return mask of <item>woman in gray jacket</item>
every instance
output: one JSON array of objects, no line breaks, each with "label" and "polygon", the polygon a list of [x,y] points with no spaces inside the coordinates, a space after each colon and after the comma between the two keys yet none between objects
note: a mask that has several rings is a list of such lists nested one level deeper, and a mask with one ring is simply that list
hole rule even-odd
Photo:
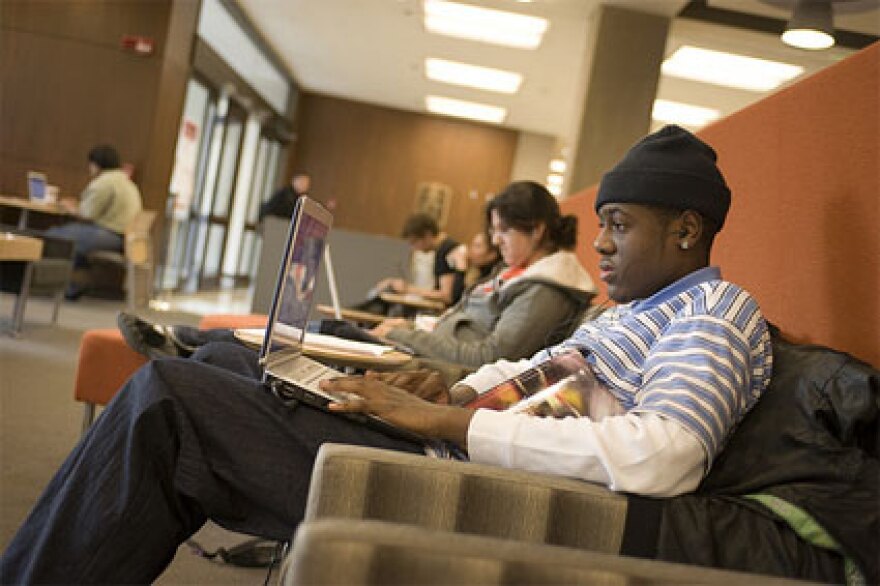
[{"label": "woman in gray jacket", "polygon": [[596,292],[594,283],[573,252],[577,238],[577,218],[572,215],[562,216],[555,198],[539,183],[525,181],[512,183],[488,203],[486,210],[486,222],[492,241],[500,250],[506,266],[495,276],[474,287],[441,317],[431,332],[416,330],[409,321],[399,319],[387,320],[373,329],[372,333],[407,346],[420,356],[473,368],[504,358],[514,360],[532,355],[543,347],[559,342],[571,331]]}]

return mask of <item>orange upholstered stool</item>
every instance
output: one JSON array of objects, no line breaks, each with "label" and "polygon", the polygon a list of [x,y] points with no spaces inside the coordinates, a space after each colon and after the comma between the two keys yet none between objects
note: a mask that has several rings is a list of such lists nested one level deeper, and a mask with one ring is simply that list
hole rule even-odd
[{"label": "orange upholstered stool", "polygon": [[[81,343],[75,379],[74,396],[76,400],[84,403],[83,434],[89,428],[94,419],[96,405],[106,405],[135,371],[148,361],[146,357],[136,352],[129,347],[117,329],[96,329],[84,332]],[[225,328],[243,328],[264,327],[268,318],[264,315],[242,315],[214,314],[203,317],[198,326],[202,329]]]},{"label": "orange upholstered stool", "polygon": [[85,410],[82,429],[84,434],[94,419],[95,406],[107,404],[130,376],[141,366],[147,362],[147,358],[131,349],[126,343],[118,329],[97,329],[85,331],[81,343],[75,379],[74,399],[85,403]]}]

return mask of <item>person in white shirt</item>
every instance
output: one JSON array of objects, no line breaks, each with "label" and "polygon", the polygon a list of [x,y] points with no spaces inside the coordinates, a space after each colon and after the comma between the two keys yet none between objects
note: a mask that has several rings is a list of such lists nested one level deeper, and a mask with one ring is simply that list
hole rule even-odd
[{"label": "person in white shirt", "polygon": [[[230,529],[286,541],[303,517],[312,467],[319,447],[326,442],[355,444],[415,453],[436,452],[438,445],[473,461],[573,477],[641,495],[673,496],[694,490],[738,422],[759,399],[771,376],[772,362],[768,329],[753,298],[707,265],[714,235],[723,225],[731,198],[709,146],[679,127],[668,127],[641,140],[602,181],[595,204],[601,227],[593,245],[601,257],[599,272],[616,307],[581,327],[560,347],[543,350],[530,360],[488,364],[447,390],[435,375],[421,372],[341,378],[325,382],[326,390],[349,392],[349,398],[330,405],[336,412],[369,412],[431,439],[428,444],[393,437],[331,412],[284,403],[259,382],[260,369],[251,351],[204,346],[190,359],[155,359],[133,376],[62,466],[7,549],[0,564],[0,582],[148,582],[156,579],[173,557],[179,544],[210,519]],[[596,377],[619,404],[615,413],[594,421],[588,417],[549,418],[467,407],[467,402],[499,382],[567,347],[580,350]]]}]

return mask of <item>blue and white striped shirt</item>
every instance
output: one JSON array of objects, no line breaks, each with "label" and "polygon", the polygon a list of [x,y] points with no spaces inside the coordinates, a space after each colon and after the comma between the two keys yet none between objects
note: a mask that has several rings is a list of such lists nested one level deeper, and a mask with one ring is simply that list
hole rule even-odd
[{"label": "blue and white striped shirt", "polygon": [[[566,347],[577,347],[583,352],[598,378],[604,382],[629,413],[655,413],[678,422],[697,437],[705,449],[708,463],[720,451],[731,431],[759,398],[768,385],[772,370],[772,355],[768,329],[758,306],[750,294],[733,284],[722,280],[718,268],[708,267],[692,273],[649,298],[611,308],[594,321],[584,323],[571,337],[551,352]],[[547,354],[541,353],[532,359],[533,364],[547,358]]]}]

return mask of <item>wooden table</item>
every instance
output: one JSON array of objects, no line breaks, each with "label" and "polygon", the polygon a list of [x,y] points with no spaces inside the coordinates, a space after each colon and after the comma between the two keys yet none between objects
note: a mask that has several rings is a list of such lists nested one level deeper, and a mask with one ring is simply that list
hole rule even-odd
[{"label": "wooden table", "polygon": [[43,241],[39,239],[0,231],[0,261],[14,261],[25,262],[25,269],[20,289],[15,301],[13,308],[11,333],[16,334],[20,332],[25,306],[29,292],[33,268],[32,262],[38,260],[42,257]]},{"label": "wooden table", "polygon": [[[385,320],[388,316],[358,310],[342,308],[340,310],[341,318],[358,323],[371,325],[380,323]],[[316,307],[319,313],[328,317],[336,318],[335,308],[328,305],[318,304]]]},{"label": "wooden table", "polygon": [[303,348],[303,353],[308,356],[317,360],[327,362],[337,366],[361,369],[384,370],[393,370],[405,365],[413,359],[411,355],[395,350],[377,356],[348,352],[311,345],[307,341]]},{"label": "wooden table", "polygon": [[[317,360],[330,363],[337,366],[360,369],[389,370],[398,368],[405,365],[412,360],[412,356],[403,352],[396,350],[389,351],[377,356],[312,344],[306,340],[303,346],[303,354]],[[261,328],[241,328],[234,331],[234,335],[242,342],[255,348],[261,348],[265,330]]]},{"label": "wooden table", "polygon": [[445,308],[445,304],[439,301],[428,299],[415,295],[393,293],[391,292],[380,293],[380,298],[384,301],[388,303],[398,304],[418,309],[437,312],[442,312]]},{"label": "wooden table", "polygon": [[33,201],[27,198],[10,196],[4,195],[0,195],[0,206],[15,208],[20,211],[18,223],[18,228],[23,229],[27,227],[28,217],[30,211],[55,215],[71,215],[68,209],[57,203],[46,203]]}]

